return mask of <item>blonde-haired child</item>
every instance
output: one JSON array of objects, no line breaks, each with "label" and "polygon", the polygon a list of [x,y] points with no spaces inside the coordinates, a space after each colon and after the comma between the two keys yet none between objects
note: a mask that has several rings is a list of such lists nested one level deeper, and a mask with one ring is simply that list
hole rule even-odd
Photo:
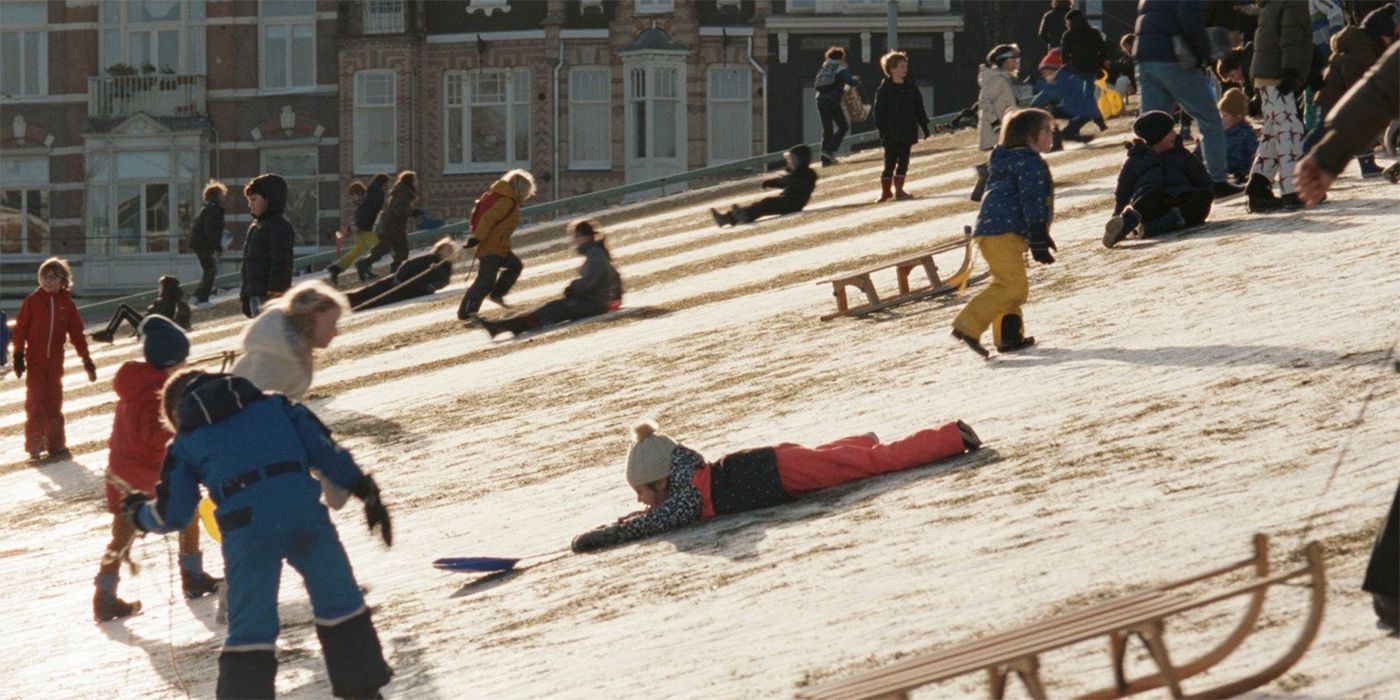
[{"label": "blonde-haired child", "polygon": [[65,336],[71,341],[82,362],[90,381],[96,382],[96,368],[90,356],[77,308],[68,291],[72,285],[72,274],[66,260],[52,256],[38,267],[38,288],[24,299],[18,314],[13,338],[15,374],[26,380],[26,397],[25,448],[32,463],[70,458],[71,454],[66,445],[65,421],[62,412],[63,389],[62,385]]}]

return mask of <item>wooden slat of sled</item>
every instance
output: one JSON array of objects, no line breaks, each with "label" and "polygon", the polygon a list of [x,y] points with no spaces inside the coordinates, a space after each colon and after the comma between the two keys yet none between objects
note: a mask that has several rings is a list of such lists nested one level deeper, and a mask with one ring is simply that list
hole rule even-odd
[{"label": "wooden slat of sled", "polygon": [[[837,312],[820,317],[824,321],[844,316],[859,316],[917,300],[961,290],[972,281],[971,271],[973,255],[970,226],[965,228],[963,237],[907,257],[887,262],[861,270],[831,277],[818,281],[818,285],[831,284],[837,305]],[[960,249],[964,250],[964,259],[958,270],[946,280],[940,276],[933,256]],[[881,299],[872,278],[873,273],[894,268],[899,294]],[[929,286],[912,290],[909,278],[914,269],[921,269],[927,277]],[[867,303],[851,307],[847,287],[863,292]]]}]

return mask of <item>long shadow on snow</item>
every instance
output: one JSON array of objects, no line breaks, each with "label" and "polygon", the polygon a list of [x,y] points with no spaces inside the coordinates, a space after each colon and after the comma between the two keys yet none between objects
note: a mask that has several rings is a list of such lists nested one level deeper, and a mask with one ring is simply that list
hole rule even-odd
[{"label": "long shadow on snow", "polygon": [[993,361],[998,366],[1010,368],[1036,367],[1076,362],[1092,362],[1097,361],[1156,366],[1193,368],[1261,365],[1287,369],[1312,369],[1367,365],[1385,355],[1384,351],[1353,353],[1338,353],[1322,350],[1270,345],[1216,345],[1195,346],[1165,346],[1154,348],[1101,347],[1097,348],[1057,348],[1037,345],[1012,355],[997,355]]},{"label": "long shadow on snow", "polygon": [[62,461],[37,465],[36,469],[46,480],[39,483],[46,496],[56,500],[67,502],[76,501],[87,502],[101,497],[104,492],[104,483],[102,478],[95,474],[82,464],[72,459],[67,459]]},{"label": "long shadow on snow", "polygon": [[308,402],[323,422],[335,432],[337,437],[366,437],[377,444],[388,445],[396,443],[397,439],[410,433],[399,422],[364,413],[323,408],[320,401],[314,401],[324,397],[313,393]]}]

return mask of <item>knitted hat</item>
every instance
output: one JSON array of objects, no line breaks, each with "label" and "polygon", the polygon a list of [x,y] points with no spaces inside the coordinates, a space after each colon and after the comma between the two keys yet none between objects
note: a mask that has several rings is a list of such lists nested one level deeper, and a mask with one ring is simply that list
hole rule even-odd
[{"label": "knitted hat", "polygon": [[1218,103],[1218,108],[1221,113],[1239,116],[1245,116],[1248,112],[1248,98],[1244,92],[1238,88],[1230,88],[1224,92]]},{"label": "knitted hat", "polygon": [[1063,61],[1061,49],[1057,47],[1050,50],[1043,58],[1039,64],[1038,69],[1043,70],[1049,69],[1052,70],[1057,70],[1062,67]]},{"label": "knitted hat", "polygon": [[1172,132],[1175,126],[1175,121],[1170,114],[1159,110],[1154,110],[1146,113],[1137,118],[1133,124],[1133,130],[1136,135],[1141,138],[1150,146],[1156,144]]},{"label": "knitted hat", "polygon": [[158,369],[167,369],[185,362],[190,351],[190,341],[185,332],[169,319],[157,314],[150,314],[141,322],[139,332],[142,338],[144,358],[147,363]]},{"label": "knitted hat", "polygon": [[1016,58],[1020,56],[1020,51],[1017,44],[1012,43],[1010,44],[1001,44],[993,47],[986,57],[986,61],[987,65],[996,67],[1006,60],[1012,58]]},{"label": "knitted hat", "polygon": [[1396,32],[1396,5],[1388,4],[1367,14],[1361,22],[1361,27],[1365,33],[1378,40],[1387,36],[1394,36]]},{"label": "knitted hat", "polygon": [[656,432],[657,424],[647,420],[633,427],[634,443],[629,450],[627,464],[627,479],[630,486],[637,487],[667,478],[670,470],[671,454],[677,445],[672,439],[665,435]]}]

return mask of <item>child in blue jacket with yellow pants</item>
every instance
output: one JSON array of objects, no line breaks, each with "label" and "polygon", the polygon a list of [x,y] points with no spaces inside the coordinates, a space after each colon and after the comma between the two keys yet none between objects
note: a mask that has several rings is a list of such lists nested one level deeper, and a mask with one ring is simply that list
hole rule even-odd
[{"label": "child in blue jacket with yellow pants", "polygon": [[1053,217],[1053,181],[1048,166],[1040,155],[1053,147],[1054,118],[1047,111],[1032,108],[1015,111],[1003,121],[1000,143],[993,151],[988,163],[989,177],[974,231],[979,250],[989,266],[992,280],[988,287],[971,299],[954,321],[952,335],[986,359],[990,353],[981,345],[980,336],[991,325],[997,350],[1004,354],[1034,345],[1035,339],[1024,334],[1021,306],[1029,296],[1024,254],[1028,247],[1037,263],[1050,264],[1056,261],[1050,251],[1057,249],[1048,229]]},{"label": "child in blue jacket with yellow pants", "polygon": [[327,500],[338,507],[346,490],[363,500],[370,529],[379,527],[386,544],[391,543],[390,521],[373,479],[363,473],[309,409],[278,394],[266,394],[244,378],[191,370],[176,375],[165,385],[161,408],[178,433],[169,445],[154,503],[140,491],[126,496],[122,509],[139,531],[167,533],[180,530],[194,517],[202,483],[215,503],[225,563],[229,627],[219,662],[217,698],[273,697],[275,693],[278,588],[284,559],[302,575],[308,593],[335,697],[375,697],[391,676],[367,607],[322,497],[316,474],[326,482]]}]

